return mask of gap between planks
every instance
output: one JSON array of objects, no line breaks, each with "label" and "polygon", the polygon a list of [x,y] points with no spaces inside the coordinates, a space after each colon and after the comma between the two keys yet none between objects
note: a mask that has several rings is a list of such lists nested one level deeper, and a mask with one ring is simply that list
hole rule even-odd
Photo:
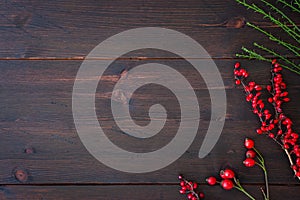
[{"label": "gap between planks", "polygon": [[[188,58],[168,57],[141,57],[115,58],[111,57],[103,58],[88,58],[88,59],[85,57],[67,57],[63,58],[55,57],[36,57],[20,58],[8,57],[6,58],[0,58],[0,61],[11,61],[9,60],[16,61],[42,61],[62,61],[66,60],[66,61],[95,60],[113,60],[117,59],[122,60],[183,60],[187,59],[202,60],[211,60],[209,59],[218,60],[250,60],[246,58],[228,57],[222,57],[202,58]],[[298,57],[287,57],[285,58],[291,59],[300,60],[300,58]],[[277,59],[277,57],[268,57],[271,58]]]},{"label": "gap between planks", "polygon": [[[133,186],[137,186],[141,185],[148,186],[156,186],[160,185],[173,186],[179,186],[179,181],[175,183],[171,182],[167,183],[152,183],[148,182],[142,183],[136,183],[132,182],[124,183],[39,183],[37,184],[32,183],[23,184],[25,183],[15,184],[0,184],[0,187],[15,186],[129,186],[127,185]],[[288,184],[278,183],[269,183],[269,186],[299,186],[299,184],[295,183]],[[260,183],[243,183],[244,186],[260,186],[265,183],[262,182]],[[206,183],[201,182],[197,182],[199,186],[208,186],[208,184]]]}]

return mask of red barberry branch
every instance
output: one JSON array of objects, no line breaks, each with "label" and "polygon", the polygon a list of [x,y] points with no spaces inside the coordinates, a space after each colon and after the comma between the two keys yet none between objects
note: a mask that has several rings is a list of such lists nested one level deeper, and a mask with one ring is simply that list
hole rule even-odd
[{"label": "red barberry branch", "polygon": [[[210,186],[219,185],[225,190],[229,190],[236,189],[240,191],[250,199],[255,200],[255,198],[249,193],[246,190],[242,185],[237,177],[235,172],[231,168],[226,168],[219,171],[219,176],[218,180],[215,176],[211,176],[206,179],[206,181]],[[267,170],[264,159],[261,153],[254,147],[256,145],[252,139],[246,138],[244,144],[247,149],[246,154],[246,158],[242,163],[247,167],[253,167],[256,165],[260,167],[264,171],[265,179],[266,193],[263,188],[260,188],[263,194],[264,200],[270,200],[269,191],[269,187],[267,175]],[[188,199],[194,200],[198,200],[204,198],[204,193],[197,193],[195,190],[198,186],[196,182],[185,180],[181,174],[179,177],[180,183],[181,188],[179,192],[182,194],[186,194]]]},{"label": "red barberry branch", "polygon": [[242,85],[244,89],[246,96],[246,101],[250,102],[252,106],[253,113],[257,115],[261,124],[261,126],[256,130],[257,134],[263,134],[268,136],[274,140],[284,151],[287,156],[295,176],[300,180],[300,157],[299,134],[295,132],[292,128],[293,123],[291,119],[284,113],[282,107],[281,107],[283,103],[290,101],[288,97],[288,93],[286,90],[286,85],[283,81],[283,78],[281,73],[282,69],[275,59],[272,62],[271,74],[272,76],[270,83],[272,84],[267,85],[267,91],[272,95],[268,98],[268,102],[272,105],[274,111],[273,113],[266,108],[265,104],[261,98],[262,87],[253,81],[249,82],[246,82],[246,78],[248,77],[248,72],[244,69],[240,67],[240,63],[236,63],[234,71],[235,81],[236,85]]},{"label": "red barberry branch", "polygon": [[252,195],[247,192],[241,184],[239,180],[237,179],[235,174],[234,171],[228,168],[225,169],[220,171],[219,175],[220,175],[221,180],[217,180],[217,178],[213,176],[208,177],[206,180],[207,183],[212,186],[216,185],[218,183],[223,189],[228,190],[236,189],[243,193],[245,195],[252,200],[256,200],[255,199]]},{"label": "red barberry branch", "polygon": [[[267,169],[265,163],[264,157],[262,155],[259,151],[259,150],[255,148],[254,144],[255,144],[253,140],[248,138],[246,138],[244,144],[244,145],[248,150],[246,153],[246,158],[243,162],[243,164],[247,167],[252,167],[255,165],[259,166],[263,171],[264,173],[265,183],[266,193],[261,187],[261,190],[265,200],[269,200],[270,198],[269,191],[269,187]],[[256,158],[258,161],[257,163],[255,160]]]},{"label": "red barberry branch", "polygon": [[193,200],[199,200],[204,198],[204,193],[200,192],[201,193],[197,193],[195,190],[198,188],[198,184],[195,182],[189,181],[185,179],[182,175],[179,175],[180,184],[181,188],[179,191],[182,194],[186,194],[188,199]]}]

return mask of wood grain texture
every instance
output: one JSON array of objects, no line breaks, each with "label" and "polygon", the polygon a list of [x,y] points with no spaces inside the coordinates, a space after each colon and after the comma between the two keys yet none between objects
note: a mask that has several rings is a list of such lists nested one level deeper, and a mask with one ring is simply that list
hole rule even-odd
[{"label": "wood grain texture", "polygon": [[[220,168],[231,167],[238,173],[239,178],[250,192],[261,198],[259,189],[263,184],[262,172],[257,168],[246,169],[242,164],[245,152],[243,145],[244,137],[252,137],[266,158],[271,186],[271,199],[299,199],[299,183],[294,179],[286,158],[279,147],[267,137],[255,135],[254,131],[259,124],[246,102],[241,88],[234,86],[232,71],[235,62],[240,61],[248,69],[251,79],[265,87],[269,82],[270,65],[261,62],[236,59],[234,54],[240,52],[241,45],[251,48],[254,40],[298,61],[300,60],[267,39],[269,38],[243,25],[248,20],[287,41],[291,41],[282,31],[258,14],[247,10],[233,0],[179,0],[169,1],[155,0],[151,1],[141,0],[100,0],[73,1],[60,0],[48,1],[26,0],[0,1],[0,168],[0,200],[77,199],[185,199],[178,193],[177,178],[178,174],[183,174],[189,179],[199,181],[201,190],[205,192],[207,199],[246,199],[239,191],[226,192],[219,187],[210,187],[205,184],[205,177],[218,174]],[[154,151],[167,144],[175,136],[180,120],[180,111],[174,95],[168,89],[153,85],[140,88],[129,101],[131,114],[137,124],[146,125],[150,119],[148,114],[149,106],[159,102],[167,109],[168,118],[164,128],[155,136],[144,140],[131,137],[120,130],[113,117],[110,108],[111,97],[122,104],[124,100],[112,94],[112,89],[124,72],[144,63],[158,63],[170,66],[186,77],[196,93],[200,107],[200,120],[198,134],[188,150],[174,163],[158,171],[142,174],[123,173],[109,168],[92,157],[81,142],[76,131],[72,114],[72,91],[77,71],[87,54],[97,45],[109,37],[129,29],[142,27],[158,27],[174,29],[188,35],[202,45],[214,59],[224,82],[227,99],[227,109],[224,128],[217,144],[209,155],[203,159],[198,159],[198,153],[211,119],[211,101],[207,87],[203,79],[189,63],[177,55],[162,50],[144,49],[127,53],[118,58],[107,68],[98,85],[95,102],[97,116],[102,128],[112,142],[129,151],[140,152]],[[299,108],[300,87],[299,76],[284,69],[283,73],[292,100],[284,106],[285,112],[293,119],[295,130],[299,132],[300,117]],[[285,12],[299,25],[300,17],[284,7]],[[111,54],[96,56],[98,60],[114,60]],[[189,58],[203,60],[203,58],[190,53]],[[128,90],[123,90],[120,95],[126,95]],[[182,92],[185,89],[178,86]],[[116,49],[124,46],[118,45]]]},{"label": "wood grain texture", "polygon": [[[1,134],[0,142],[4,152],[0,154],[0,178],[1,184],[12,183],[19,183],[14,174],[15,170],[20,168],[28,174],[27,183],[41,184],[46,183],[128,183],[132,182],[151,183],[174,183],[178,173],[183,173],[195,178],[207,176],[211,173],[217,173],[220,168],[229,165],[240,171],[243,181],[251,183],[260,183],[262,179],[258,169],[253,169],[253,175],[247,176],[249,170],[241,165],[245,151],[242,146],[243,137],[250,136],[258,140],[258,146],[269,160],[270,178],[271,183],[296,183],[292,177],[285,158],[280,149],[271,141],[266,138],[254,135],[254,131],[258,124],[256,117],[252,114],[244,98],[242,90],[236,88],[233,84],[231,71],[234,61],[217,60],[216,63],[223,77],[228,101],[225,125],[219,142],[207,158],[200,160],[197,156],[211,116],[210,99],[207,89],[203,80],[195,75],[193,70],[179,60],[166,60],[162,63],[173,67],[184,74],[194,87],[200,104],[201,122],[197,137],[191,147],[178,161],[163,169],[149,174],[135,175],[118,172],[107,167],[95,160],[85,149],[79,139],[74,125],[72,113],[72,90],[77,71],[82,61],[0,61],[0,67],[2,72],[0,77],[1,93],[1,108],[0,121]],[[149,120],[148,111],[146,105],[151,105],[158,101],[167,102],[170,106],[168,121],[165,128],[156,136],[148,140],[135,139],[122,133],[115,123],[108,105],[113,86],[118,81],[120,73],[124,68],[131,69],[138,62],[133,60],[119,60],[111,66],[101,81],[97,91],[96,106],[99,120],[104,131],[113,142],[130,151],[141,152],[153,151],[165,145],[176,133],[180,116],[173,96],[160,88],[141,89],[131,100],[132,114],[139,124],[146,124]],[[257,65],[249,68],[250,75],[263,84],[267,84],[268,68],[263,63],[257,62]],[[294,73],[284,72],[289,77],[290,95],[299,96],[299,88]],[[300,117],[297,111],[298,101],[293,99],[286,108],[286,112],[293,116],[297,125]],[[25,153],[28,148],[33,153]],[[246,65],[254,62],[242,62]],[[283,161],[277,163],[278,158]],[[152,98],[155,93],[157,98]]]},{"label": "wood grain texture", "polygon": [[[150,200],[156,199],[157,200],[184,199],[185,197],[178,192],[179,188],[177,185],[120,185],[116,186],[114,185],[100,186],[94,185],[96,186],[8,186],[0,187],[0,198],[4,200],[22,200],[26,199],[35,200],[45,199],[50,200],[62,200],[85,199],[96,200],[100,199],[121,200],[132,199],[137,200],[141,199]],[[206,199],[229,199],[233,197],[241,200],[248,199],[240,192],[235,190],[231,191],[226,191],[217,186],[213,187],[200,185],[200,191],[205,191]],[[299,196],[299,186],[270,186],[271,198],[275,200],[286,199],[293,200],[297,200]],[[259,189],[259,185],[255,186],[244,186],[252,195],[260,200],[261,196]]]},{"label": "wood grain texture", "polygon": [[[0,48],[0,58],[72,58],[85,57],[94,47],[107,38],[121,32],[132,28],[149,27],[158,27],[174,29],[188,35],[194,39],[205,48],[212,57],[217,58],[224,58],[233,57],[236,52],[240,51],[241,46],[246,46],[250,48],[253,41],[261,42],[265,43],[268,39],[261,34],[249,28],[235,28],[236,24],[243,23],[249,21],[262,26],[284,39],[286,39],[284,35],[278,28],[274,28],[269,22],[258,14],[247,10],[233,0],[220,1],[216,0],[211,1],[203,0],[199,1],[195,0],[178,0],[170,2],[157,0],[149,2],[144,0],[132,1],[114,1],[104,0],[100,1],[88,0],[83,3],[79,0],[67,1],[23,1],[2,1],[0,8],[0,33],[1,37]],[[297,24],[300,24],[299,17],[291,15]],[[278,49],[278,46],[270,44],[270,48]],[[162,57],[165,55],[151,55],[154,57]],[[110,57],[110,55],[102,55],[98,57]],[[138,55],[144,57],[143,51]],[[287,52],[282,52],[285,54],[292,56]]]}]

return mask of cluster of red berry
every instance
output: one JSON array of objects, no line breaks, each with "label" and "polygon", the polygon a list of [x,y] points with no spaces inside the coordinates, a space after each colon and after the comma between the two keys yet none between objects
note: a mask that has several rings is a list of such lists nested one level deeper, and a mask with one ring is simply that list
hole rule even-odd
[{"label": "cluster of red berry", "polygon": [[206,180],[206,182],[210,185],[216,185],[214,184],[219,183],[223,189],[227,190],[231,190],[234,186],[233,178],[234,180],[235,178],[235,174],[232,169],[226,168],[228,169],[221,170],[219,174],[222,180],[221,181],[217,181],[216,177],[212,176],[208,177]]},{"label": "cluster of red berry", "polygon": [[236,63],[234,68],[235,82],[238,85],[242,85],[246,94],[246,100],[252,103],[253,114],[254,113],[258,116],[262,126],[255,131],[259,134],[266,134],[282,147],[289,159],[290,164],[294,172],[296,177],[300,180],[300,155],[299,134],[293,131],[292,126],[293,122],[283,111],[282,107],[282,103],[290,101],[291,100],[287,97],[288,93],[286,90],[286,85],[283,81],[283,78],[281,73],[282,69],[275,59],[274,61],[273,59],[271,72],[272,76],[270,85],[267,85],[267,90],[271,95],[268,99],[268,103],[270,103],[275,110],[272,112],[266,108],[265,104],[261,98],[262,87],[252,81],[246,84],[245,80],[248,76],[248,72],[244,69],[240,67],[240,63]]},{"label": "cluster of red berry", "polygon": [[243,164],[247,167],[253,167],[256,163],[254,159],[255,159],[256,155],[256,153],[254,149],[253,150],[254,146],[254,141],[252,139],[246,138],[244,144],[247,149],[248,149],[246,153],[246,158],[243,162]]},{"label": "cluster of red berry", "polygon": [[[222,188],[226,190],[230,190],[234,188],[244,193],[248,197],[253,200],[256,199],[251,195],[244,189],[239,181],[236,176],[235,172],[231,168],[226,168],[219,171],[219,177],[220,175],[219,181],[215,176],[211,176],[206,179],[207,184],[213,186],[219,184]],[[247,149],[246,156],[247,157],[243,162],[246,167],[253,167],[255,164],[262,168],[265,173],[266,193],[261,187],[261,190],[265,198],[265,200],[269,200],[269,193],[267,175],[267,171],[265,166],[264,159],[260,152],[254,147],[255,143],[252,139],[246,138],[244,144]],[[204,193],[199,193],[199,195],[193,190],[197,188],[197,183],[185,180],[182,176],[179,176],[181,189],[179,193],[187,194],[188,199],[196,200],[204,197]],[[257,157],[257,163],[255,160]]]},{"label": "cluster of red berry", "polygon": [[[265,173],[266,192],[262,189],[261,189],[265,199],[269,199],[269,191],[268,186],[267,171],[265,165],[263,156],[260,153],[254,146],[255,143],[252,139],[246,138],[244,144],[244,145],[247,149],[246,155],[246,159],[242,163],[247,167],[252,167],[256,165],[257,165],[262,168]],[[222,180],[218,181],[216,177],[212,176],[208,177],[205,181],[210,185],[216,185],[216,183],[219,183],[223,189],[228,190],[232,190],[230,189],[234,188],[242,192],[251,199],[255,198],[249,194],[242,186],[236,176],[233,170],[226,168],[225,170],[221,170],[219,174]],[[257,163],[255,160],[257,157]]]},{"label": "cluster of red berry", "polygon": [[247,149],[246,154],[246,158],[243,162],[243,164],[247,167],[252,167],[256,165],[260,167],[263,170],[265,179],[265,191],[262,187],[261,190],[265,199],[267,200],[271,199],[269,197],[269,189],[268,176],[267,169],[265,163],[265,161],[261,153],[255,148],[255,144],[253,140],[248,138],[246,138],[244,142],[244,145]]},{"label": "cluster of red berry", "polygon": [[182,175],[179,175],[180,184],[181,188],[179,191],[182,194],[186,194],[188,199],[193,200],[199,200],[204,198],[204,193],[200,192],[201,193],[197,193],[195,190],[198,188],[198,184],[196,182],[188,181],[185,179],[184,179]]}]

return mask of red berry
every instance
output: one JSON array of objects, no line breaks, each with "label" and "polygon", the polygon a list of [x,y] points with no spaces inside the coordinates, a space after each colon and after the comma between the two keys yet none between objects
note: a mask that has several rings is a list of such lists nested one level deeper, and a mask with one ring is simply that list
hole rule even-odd
[{"label": "red berry", "polygon": [[185,182],[184,181],[180,181],[180,186],[184,186],[185,184]]},{"label": "red berry", "polygon": [[262,89],[262,87],[257,85],[254,87],[257,91],[261,91]]},{"label": "red berry", "polygon": [[236,61],[235,66],[236,69],[240,67],[240,63],[238,61],[237,63]]},{"label": "red berry", "polygon": [[216,183],[216,178],[212,176],[210,178],[209,176],[206,180],[206,182],[210,185],[215,185]]},{"label": "red berry", "polygon": [[263,104],[265,103],[260,103],[259,105],[260,109],[263,109],[265,105]]},{"label": "red berry", "polygon": [[285,124],[292,124],[292,121],[288,118],[287,117],[284,121]]},{"label": "red berry", "polygon": [[250,102],[249,101],[253,98],[253,94],[251,92],[248,96],[247,94],[246,101]]},{"label": "red berry", "polygon": [[257,84],[255,82],[251,81],[251,83],[250,81],[248,85],[251,86],[255,86]]},{"label": "red berry", "polygon": [[281,113],[279,116],[279,119],[282,120],[286,118],[284,114]]},{"label": "red berry", "polygon": [[[185,186],[187,190],[191,190],[192,189],[188,183],[186,186]],[[190,184],[191,184],[191,183],[190,182]]]},{"label": "red berry", "polygon": [[290,167],[294,170],[297,170],[299,168],[295,165],[294,165]]},{"label": "red berry", "polygon": [[192,199],[193,195],[194,194],[190,193],[187,195],[188,199]]},{"label": "red berry", "polygon": [[179,191],[181,194],[185,194],[186,192],[187,191],[182,189]]},{"label": "red berry", "polygon": [[264,132],[260,129],[258,129],[256,130],[257,134],[262,134]]},{"label": "red berry", "polygon": [[277,134],[280,135],[282,134],[282,130],[278,130]]},{"label": "red berry", "polygon": [[220,175],[221,178],[224,179],[226,178],[223,172],[223,170],[221,170],[219,175]]},{"label": "red berry", "polygon": [[198,185],[197,183],[193,183],[193,189],[195,189],[199,186]]},{"label": "red berry", "polygon": [[286,92],[281,93],[280,96],[283,97],[287,96],[288,94],[288,92],[284,91]]},{"label": "red berry", "polygon": [[231,180],[227,179],[223,180],[221,183],[221,187],[222,185],[223,189],[227,190],[231,190],[234,186],[233,182]]},{"label": "red berry", "polygon": [[284,147],[285,149],[289,149],[291,147],[286,143],[285,142]]},{"label": "red berry", "polygon": [[271,118],[272,115],[271,114],[267,114],[266,116],[265,114],[265,117],[267,120]]},{"label": "red berry", "polygon": [[268,102],[271,103],[273,102],[273,98],[271,96],[269,99],[268,97]]},{"label": "red berry", "polygon": [[252,139],[246,138],[244,144],[247,149],[252,149],[254,146],[254,141]]},{"label": "red berry", "polygon": [[204,193],[200,192],[202,193],[199,193],[199,197],[203,199],[205,197]]},{"label": "red berry", "polygon": [[270,131],[275,128],[275,126],[272,122],[270,125],[269,123],[268,130]]},{"label": "red berry", "polygon": [[251,158],[246,158],[243,162],[243,164],[247,167],[253,167],[255,164],[255,160]]},{"label": "red berry", "polygon": [[290,98],[287,98],[287,97],[282,100],[285,102],[291,101],[290,100]]},{"label": "red berry", "polygon": [[240,85],[241,83],[241,82],[238,78],[235,82],[236,85]]},{"label": "red berry", "polygon": [[255,158],[256,154],[256,152],[252,150],[248,150],[246,153],[246,157],[249,158]]},{"label": "red berry", "polygon": [[274,59],[272,61],[272,65],[274,65],[277,61],[278,60]]},{"label": "red berry", "polygon": [[235,177],[235,173],[230,169],[226,169],[223,171],[222,169],[221,173],[223,173],[224,177],[227,179],[231,179]]}]

